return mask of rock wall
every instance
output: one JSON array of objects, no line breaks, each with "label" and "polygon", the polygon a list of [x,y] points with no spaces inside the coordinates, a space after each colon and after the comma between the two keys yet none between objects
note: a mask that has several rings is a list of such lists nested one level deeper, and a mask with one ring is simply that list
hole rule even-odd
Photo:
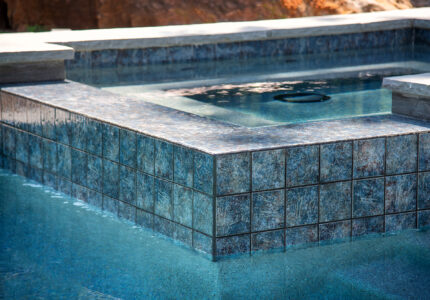
[{"label": "rock wall", "polygon": [[[70,28],[75,29],[165,25],[174,24],[209,23],[210,22],[270,19],[318,15],[352,13],[411,8],[415,3],[421,6],[430,5],[430,0],[221,0],[83,0],[0,0],[0,16],[8,20],[0,20],[0,26],[8,26],[17,31],[26,30],[28,26],[40,25],[49,28]],[[3,11],[7,5],[7,14]]]}]

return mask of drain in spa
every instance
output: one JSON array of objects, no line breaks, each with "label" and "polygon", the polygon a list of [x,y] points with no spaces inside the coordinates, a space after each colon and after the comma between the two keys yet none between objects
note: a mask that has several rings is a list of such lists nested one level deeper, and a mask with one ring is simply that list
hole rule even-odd
[{"label": "drain in spa", "polygon": [[327,95],[319,93],[305,92],[301,92],[303,93],[287,93],[276,95],[273,98],[276,100],[295,103],[301,103],[320,102],[327,101],[331,99],[331,97]]}]

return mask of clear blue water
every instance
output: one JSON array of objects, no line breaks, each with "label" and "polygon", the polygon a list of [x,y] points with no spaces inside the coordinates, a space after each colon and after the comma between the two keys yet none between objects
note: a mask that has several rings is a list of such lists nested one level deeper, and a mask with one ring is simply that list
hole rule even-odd
[{"label": "clear blue water", "polygon": [[297,249],[288,249],[286,253],[262,253],[227,259],[214,263],[199,254],[183,248],[150,232],[136,227],[43,186],[0,169],[0,298],[5,299],[430,299],[430,231],[408,231],[393,235],[366,238],[347,243],[329,244],[317,247]]}]

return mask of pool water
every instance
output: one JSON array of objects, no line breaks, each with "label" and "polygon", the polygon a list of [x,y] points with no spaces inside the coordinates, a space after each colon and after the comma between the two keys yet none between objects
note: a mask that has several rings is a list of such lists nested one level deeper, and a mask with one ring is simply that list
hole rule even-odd
[{"label": "pool water", "polygon": [[0,299],[11,299],[222,299],[318,299],[430,299],[430,230],[414,230],[391,235],[368,237],[345,243],[327,244],[316,247],[287,249],[287,253],[260,253],[221,260],[215,263],[200,254],[184,248],[149,231],[139,228],[46,187],[0,169]]}]

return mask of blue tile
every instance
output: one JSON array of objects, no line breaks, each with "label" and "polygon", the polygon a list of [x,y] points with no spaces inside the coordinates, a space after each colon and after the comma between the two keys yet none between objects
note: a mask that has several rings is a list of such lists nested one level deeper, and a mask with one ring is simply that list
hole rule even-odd
[{"label": "blue tile", "polygon": [[193,248],[197,250],[208,254],[212,254],[212,238],[210,237],[195,231],[193,233]]},{"label": "blue tile", "polygon": [[286,182],[288,187],[294,186],[314,184],[318,183],[319,179],[319,153],[318,146],[306,146],[304,147],[288,148],[286,154]]},{"label": "blue tile", "polygon": [[57,144],[57,171],[59,175],[65,178],[70,179],[71,177],[71,148],[67,146],[61,144]]},{"label": "blue tile", "polygon": [[120,166],[120,187],[119,200],[126,202],[133,205],[136,205],[136,174],[134,170],[124,166]]},{"label": "blue tile", "polygon": [[204,44],[202,45],[194,45],[194,60],[198,61],[207,60],[213,60],[215,57],[216,56],[215,51],[215,45],[213,44]]},{"label": "blue tile", "polygon": [[410,212],[412,213],[406,213],[391,215],[386,215],[385,218],[385,231],[388,232],[393,232],[407,229],[411,229],[416,228],[416,218],[417,216],[415,212]]},{"label": "blue tile", "polygon": [[286,245],[287,247],[301,245],[318,241],[318,229],[317,225],[310,225],[308,226],[297,227],[291,228],[287,228],[285,232]]},{"label": "blue tile", "polygon": [[384,232],[384,217],[382,216],[378,216],[374,217],[371,217],[359,219],[353,219],[352,222],[352,236],[360,236],[369,234],[382,233]]},{"label": "blue tile", "polygon": [[151,138],[137,133],[137,168],[142,171],[152,175],[154,174],[154,169],[155,151],[154,140]]},{"label": "blue tile", "polygon": [[217,238],[216,241],[216,256],[223,256],[244,253],[246,253],[250,251],[250,238],[248,233],[247,235],[235,236],[221,238]]},{"label": "blue tile", "polygon": [[43,181],[44,185],[48,186],[56,190],[57,188],[57,177],[53,174],[48,172],[44,172],[43,175]]},{"label": "blue tile", "polygon": [[252,240],[251,244],[252,248],[252,251],[266,250],[275,249],[283,249],[284,247],[284,230],[274,230],[276,231],[271,231],[258,233],[254,233],[251,238]]},{"label": "blue tile", "polygon": [[195,152],[194,157],[194,188],[202,192],[212,195],[213,193],[213,181],[214,177],[213,172],[213,156],[199,152]]},{"label": "blue tile", "polygon": [[70,113],[66,111],[60,109],[56,109],[55,112],[55,123],[56,141],[60,142],[67,145],[71,145],[72,139],[71,141],[72,133],[72,128],[71,124]]},{"label": "blue tile", "polygon": [[41,104],[36,102],[30,101],[28,101],[27,106],[27,113],[28,131],[37,135],[42,136],[42,132],[41,111]]},{"label": "blue tile", "polygon": [[119,201],[103,195],[103,210],[113,214],[117,216],[118,214],[118,203]]},{"label": "blue tile", "polygon": [[103,172],[102,165],[102,159],[98,157],[92,155],[88,155],[87,182],[87,184],[88,188],[92,189],[98,192],[102,192],[103,179],[102,176]]},{"label": "blue tile", "polygon": [[71,145],[76,148],[82,150],[86,150],[87,138],[87,125],[88,121],[87,120],[84,116],[76,114],[71,114],[70,118],[71,120]]},{"label": "blue tile", "polygon": [[430,210],[426,210],[422,211],[419,211],[418,214],[418,227],[420,228],[429,227],[430,225]]},{"label": "blue tile", "polygon": [[174,228],[173,237],[175,240],[180,242],[188,246],[191,246],[192,244],[192,229],[188,228],[178,224],[175,224]]},{"label": "blue tile", "polygon": [[173,223],[173,222],[157,216],[154,216],[154,231],[158,232],[163,235],[173,238],[174,231],[175,227],[175,223]]},{"label": "blue tile", "polygon": [[118,202],[118,216],[121,218],[125,219],[134,223],[136,220],[136,208],[130,204],[119,201]]},{"label": "blue tile", "polygon": [[385,212],[390,213],[401,212],[413,210],[416,208],[417,182],[417,178],[415,174],[408,175],[402,175],[386,177],[385,198]]},{"label": "blue tile", "polygon": [[33,135],[29,135],[28,143],[29,145],[29,162],[31,166],[41,169],[43,168],[43,142],[41,138],[37,136]]},{"label": "blue tile", "polygon": [[18,161],[16,161],[15,166],[15,173],[21,176],[26,177],[28,176],[28,165],[22,162]]},{"label": "blue tile", "polygon": [[167,60],[172,63],[179,62],[186,62],[191,61],[194,55],[194,50],[193,46],[173,46],[171,47],[166,47],[166,52]]},{"label": "blue tile", "polygon": [[103,205],[103,198],[102,194],[91,190],[88,190],[88,196],[87,200],[89,204],[95,207],[102,209]]},{"label": "blue tile", "polygon": [[136,133],[128,130],[122,129],[120,131],[120,162],[123,164],[132,168],[136,168]]},{"label": "blue tile", "polygon": [[257,231],[280,228],[284,226],[284,208],[285,198],[283,190],[276,190],[274,191],[260,192],[252,194],[252,231]]},{"label": "blue tile", "polygon": [[167,61],[167,54],[166,47],[155,47],[151,48],[144,48],[143,50],[143,54],[144,64],[151,64],[166,63]]},{"label": "blue tile", "polygon": [[402,135],[404,136],[391,137],[387,138],[387,147],[386,170],[386,174],[398,174],[402,173],[413,172],[417,170],[417,135]]},{"label": "blue tile", "polygon": [[351,182],[339,182],[337,183],[333,183],[321,185],[320,190],[320,222],[325,222],[346,219],[351,217]]},{"label": "blue tile", "polygon": [[191,149],[175,146],[174,149],[174,182],[184,185],[188,187],[193,187],[193,152]]},{"label": "blue tile", "polygon": [[352,142],[342,142],[340,143],[336,143],[321,145],[321,181],[325,182],[341,180],[346,180],[351,178],[352,168]]},{"label": "blue tile", "polygon": [[103,160],[103,193],[107,195],[112,198],[118,199],[119,197],[119,165],[116,163],[107,160]]},{"label": "blue tile", "polygon": [[121,66],[137,66],[142,65],[143,57],[143,53],[142,49],[120,49],[118,53],[118,59],[117,64]]},{"label": "blue tile", "polygon": [[193,225],[194,229],[212,236],[213,228],[212,229],[213,219],[213,198],[203,194],[194,191],[193,200]]},{"label": "blue tile", "polygon": [[73,182],[83,186],[87,186],[87,164],[88,166],[87,158],[87,154],[84,152],[78,150],[72,149],[71,152],[71,161],[72,170],[71,174],[72,178],[71,178]]},{"label": "blue tile", "polygon": [[44,140],[43,143],[43,169],[52,173],[57,173],[57,149],[56,144],[57,143],[46,140]]},{"label": "blue tile", "polygon": [[163,178],[173,180],[173,148],[172,144],[159,140],[155,140],[155,175]]},{"label": "blue tile", "polygon": [[103,127],[102,123],[99,122],[94,120],[88,119],[87,123],[86,136],[86,148],[88,152],[95,155],[102,156],[102,151],[103,131]]},{"label": "blue tile", "polygon": [[86,202],[88,201],[88,189],[80,185],[76,184],[72,184],[72,197],[73,197],[79,200]]},{"label": "blue tile", "polygon": [[13,129],[9,127],[3,127],[2,135],[3,137],[3,154],[11,158],[15,159],[16,149],[16,130]]},{"label": "blue tile", "polygon": [[193,190],[189,189],[176,184],[174,184],[173,199],[173,203],[174,211],[173,213],[174,217],[174,221],[186,226],[192,227],[192,212]]},{"label": "blue tile", "polygon": [[217,181],[216,186],[217,194],[218,196],[231,194],[248,192],[250,191],[251,177],[251,159],[249,153],[239,153],[237,154],[232,154],[222,155],[217,157],[216,164],[217,168],[216,171]]},{"label": "blue tile", "polygon": [[16,131],[16,159],[28,165],[29,153],[28,138],[28,134],[25,132],[20,131]]},{"label": "blue tile", "polygon": [[237,234],[246,233],[250,231],[250,202],[251,198],[249,194],[244,194],[240,195],[220,197],[216,198],[216,235],[221,236]]},{"label": "blue tile", "polygon": [[154,212],[154,177],[145,174],[140,172],[137,172],[137,194],[136,196],[137,200],[137,204],[136,202],[137,207],[142,208],[148,211],[153,212]]},{"label": "blue tile", "polygon": [[318,186],[311,186],[309,187],[296,188],[287,190],[286,201],[286,226],[295,226],[309,224],[313,224],[318,222]]},{"label": "blue tile", "polygon": [[426,171],[430,170],[430,133],[425,133],[427,134],[421,134],[419,138],[419,170],[422,171]]},{"label": "blue tile", "polygon": [[3,159],[2,167],[7,170],[9,170],[14,173],[15,173],[16,169],[16,160],[8,157],[4,156],[4,161]]},{"label": "blue tile", "polygon": [[352,217],[363,217],[368,216],[379,215],[384,213],[384,178],[376,178],[378,179],[373,179],[354,181],[354,191],[352,209]]},{"label": "blue tile", "polygon": [[159,179],[155,179],[155,189],[154,210],[155,214],[166,218],[173,221],[173,184],[169,182]]},{"label": "blue tile", "polygon": [[341,239],[349,238],[351,234],[351,221],[347,220],[349,221],[344,221],[336,222],[321,224],[319,226],[320,238],[319,236],[320,241],[336,240]]},{"label": "blue tile", "polygon": [[41,112],[42,132],[42,136],[49,139],[54,140],[56,139],[55,120],[55,109],[52,107],[44,105],[42,105],[41,108]]},{"label": "blue tile", "polygon": [[418,190],[418,209],[430,208],[430,172],[425,172],[427,173],[419,173]]},{"label": "blue tile", "polygon": [[119,129],[118,127],[107,124],[103,124],[103,157],[116,162],[119,162]]},{"label": "blue tile", "polygon": [[57,187],[59,191],[69,196],[72,196],[72,182],[61,177],[58,177],[57,180]]},{"label": "blue tile", "polygon": [[378,139],[373,139],[354,141],[353,149],[354,153],[353,155],[354,159],[354,178],[360,178],[383,175],[385,170],[384,171],[385,155],[385,138],[376,138]]},{"label": "blue tile", "polygon": [[285,185],[285,151],[282,149],[278,150],[255,152],[252,153],[252,191],[258,191],[272,189],[283,188]]},{"label": "blue tile", "polygon": [[229,59],[236,58],[240,56],[240,44],[236,43],[218,43],[216,44],[215,45],[215,49],[216,59]]},{"label": "blue tile", "polygon": [[29,170],[28,177],[32,180],[36,181],[40,183],[43,183],[43,170],[38,168],[32,167],[30,167]]},{"label": "blue tile", "polygon": [[142,209],[137,209],[136,214],[136,224],[148,229],[152,229],[153,227],[153,219],[154,215],[145,211],[141,210]]}]

